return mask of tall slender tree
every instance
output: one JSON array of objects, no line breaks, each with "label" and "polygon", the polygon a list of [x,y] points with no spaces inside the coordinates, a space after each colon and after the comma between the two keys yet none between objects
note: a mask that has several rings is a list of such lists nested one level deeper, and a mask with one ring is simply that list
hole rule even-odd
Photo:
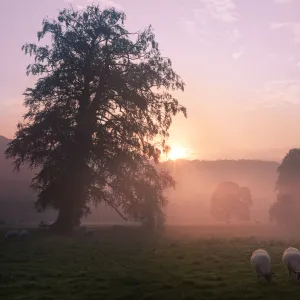
[{"label": "tall slender tree", "polygon": [[33,57],[35,62],[27,67],[27,74],[38,76],[36,84],[25,91],[25,105],[27,112],[6,152],[6,157],[14,159],[17,171],[26,162],[37,172],[31,184],[38,196],[35,208],[41,211],[51,207],[59,211],[57,220],[53,225],[53,229],[70,230],[89,210],[89,203],[105,203],[124,217],[142,221],[150,214],[160,216],[167,200],[163,192],[165,188],[176,186],[173,178],[166,172],[157,170],[154,163],[159,161],[160,154],[168,149],[166,141],[173,116],[181,112],[186,116],[186,110],[171,94],[172,90],[184,90],[184,83],[172,68],[171,60],[161,55],[151,26],[145,30],[134,33],[127,32],[124,25],[125,14],[112,8],[103,10],[93,4],[82,11],[77,11],[72,8],[60,11],[56,20],[44,19],[42,30],[37,34],[39,43],[48,34],[51,38],[51,45],[24,44],[23,51]]},{"label": "tall slender tree", "polygon": [[271,221],[275,221],[279,225],[283,227],[296,228],[300,223],[299,215],[300,211],[300,148],[293,148],[295,149],[290,149],[282,161],[277,171],[278,173],[278,178],[276,184],[277,198],[270,208],[269,213]]}]

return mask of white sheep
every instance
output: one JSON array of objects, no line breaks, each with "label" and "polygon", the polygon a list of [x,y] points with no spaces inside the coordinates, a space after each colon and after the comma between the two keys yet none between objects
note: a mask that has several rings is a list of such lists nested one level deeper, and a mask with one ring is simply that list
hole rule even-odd
[{"label": "white sheep", "polygon": [[261,276],[265,278],[268,282],[270,282],[273,274],[275,274],[271,272],[271,260],[269,255],[267,251],[263,249],[257,249],[252,253],[251,260],[251,264],[257,274],[257,279]]},{"label": "white sheep", "polygon": [[5,236],[5,240],[11,239],[17,237],[18,237],[18,230],[10,230],[6,232]]},{"label": "white sheep", "polygon": [[289,272],[289,278],[290,280],[293,272],[296,276],[298,281],[300,280],[300,252],[297,248],[291,247],[290,247],[286,249],[283,254],[282,260],[284,264],[287,268]]},{"label": "white sheep", "polygon": [[285,252],[298,252],[300,251],[296,248],[294,247],[290,247],[286,249]]},{"label": "white sheep", "polygon": [[19,237],[20,239],[24,239],[28,237],[29,235],[29,231],[25,229],[23,231],[22,229],[19,233]]}]

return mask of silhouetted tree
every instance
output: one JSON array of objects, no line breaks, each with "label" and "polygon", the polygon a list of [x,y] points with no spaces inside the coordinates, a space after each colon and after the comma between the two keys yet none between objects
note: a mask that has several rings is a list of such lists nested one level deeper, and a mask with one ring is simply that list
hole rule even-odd
[{"label": "silhouetted tree", "polygon": [[229,222],[233,219],[243,221],[250,221],[250,208],[252,205],[252,197],[249,188],[245,187],[239,187],[239,185],[233,182],[221,182],[216,188],[212,196],[211,201],[211,214],[214,219],[221,221]]},{"label": "silhouetted tree", "polygon": [[300,220],[299,216],[300,210],[300,148],[290,149],[284,158],[277,171],[278,173],[278,179],[276,183],[277,198],[275,203],[271,206],[269,212],[271,221],[275,221],[279,225],[286,227],[291,227],[295,226],[300,225]]},{"label": "silhouetted tree", "polygon": [[167,151],[166,140],[173,116],[181,112],[186,116],[186,109],[170,94],[170,90],[184,90],[184,84],[178,75],[173,71],[170,59],[161,56],[152,28],[136,33],[129,33],[124,26],[125,14],[112,8],[101,11],[99,7],[92,5],[81,11],[76,11],[72,8],[60,11],[57,20],[44,19],[42,29],[38,34],[38,41],[42,40],[48,33],[51,37],[52,45],[40,46],[33,44],[27,44],[23,46],[25,53],[34,56],[35,62],[27,67],[27,74],[40,76],[33,88],[28,88],[25,93],[25,105],[28,110],[13,140],[6,151],[6,158],[14,158],[17,171],[25,162],[38,171],[32,182],[32,186],[38,193],[36,208],[41,211],[51,207],[59,211],[57,220],[52,228],[69,230],[85,215],[89,213],[88,204],[104,202],[125,218],[140,220],[133,211],[138,211],[145,198],[145,188],[150,191],[157,211],[161,210],[166,203],[163,191],[166,187],[174,187],[175,183],[172,177],[166,172],[156,170],[154,163],[158,163],[161,152]]}]

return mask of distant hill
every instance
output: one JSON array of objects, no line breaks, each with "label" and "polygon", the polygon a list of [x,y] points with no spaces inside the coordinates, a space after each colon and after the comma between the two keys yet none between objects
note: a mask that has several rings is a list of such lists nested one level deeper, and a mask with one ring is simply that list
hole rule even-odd
[{"label": "distant hill", "polygon": [[[208,209],[210,196],[218,183],[225,180],[235,181],[242,186],[248,186],[253,194],[254,204],[253,212],[265,219],[267,211],[275,196],[274,191],[275,184],[277,177],[276,171],[280,163],[273,161],[245,160],[218,160],[214,161],[184,160],[172,161],[163,162],[158,166],[169,170],[177,181],[176,191],[172,190],[167,191],[170,201],[167,210],[170,222],[194,222],[200,219],[204,221],[209,219]],[[10,140],[0,136],[0,219],[6,218],[9,214],[10,219],[19,218],[41,219],[42,217],[49,218],[53,218],[53,213],[49,214],[39,215],[34,213],[33,204],[35,196],[29,188],[30,183],[33,173],[28,169],[23,167],[20,173],[14,173],[13,168],[12,161],[6,160],[4,156],[4,152]],[[97,221],[114,222],[120,222],[119,216],[103,206],[93,211],[92,215],[86,221],[93,222]],[[23,215],[24,209],[17,209],[17,203],[26,202],[28,209],[27,217]],[[3,208],[5,202],[5,210]]]}]

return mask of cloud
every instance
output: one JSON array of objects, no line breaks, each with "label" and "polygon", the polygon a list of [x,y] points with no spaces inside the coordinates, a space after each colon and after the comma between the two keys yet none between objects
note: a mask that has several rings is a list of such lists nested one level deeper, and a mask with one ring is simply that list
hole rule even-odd
[{"label": "cloud", "polygon": [[265,82],[260,90],[255,91],[254,98],[254,102],[261,105],[268,107],[273,107],[285,105],[296,105],[300,104],[300,80],[281,80],[277,81],[273,81]]},{"label": "cloud", "polygon": [[[99,0],[96,2],[98,3],[105,8],[107,8],[114,7],[119,10],[122,10],[122,6],[118,3],[116,1],[110,0]],[[79,11],[80,10],[84,9],[87,5],[96,3],[94,0],[76,0],[78,1],[72,0],[64,0],[64,2],[76,2],[76,7]]]},{"label": "cloud", "polygon": [[117,9],[122,9],[122,6],[118,3],[112,0],[101,0],[98,2],[106,7],[115,7]]},{"label": "cloud", "polygon": [[235,28],[230,28],[230,29],[226,31],[225,35],[228,40],[234,43],[236,43],[241,37],[242,36],[240,31],[239,29],[234,27]]},{"label": "cloud", "polygon": [[218,22],[224,23],[224,26],[220,28],[220,32],[210,32],[206,30],[202,30],[202,31],[197,28],[197,36],[201,38],[203,42],[210,42],[206,39],[210,37],[223,36],[231,42],[235,43],[242,37],[240,30],[236,27],[235,23],[239,17],[235,3],[238,0],[199,0],[201,6],[198,7],[191,10],[192,14],[191,19],[196,23],[194,24],[190,21],[186,21],[185,26],[189,32],[194,31],[195,27],[204,28],[208,29],[213,27],[209,23],[213,21]]},{"label": "cloud", "polygon": [[296,43],[300,43],[300,22],[286,22],[284,23],[274,23],[270,24],[270,29],[273,30],[283,30],[283,29],[287,31],[291,34],[292,40]]},{"label": "cloud", "polygon": [[276,22],[278,23],[271,23],[270,27],[272,30],[276,30],[281,29],[286,27],[286,23],[280,23]]},{"label": "cloud", "polygon": [[76,8],[79,10],[83,10],[85,7],[81,5],[76,5]]},{"label": "cloud", "polygon": [[188,35],[193,36],[193,39],[197,39],[197,41],[203,44],[207,44],[210,43],[210,36],[208,32],[204,29],[202,28],[198,28],[198,24],[199,25],[197,21],[193,19],[190,19],[180,18],[180,21],[185,31]]},{"label": "cloud", "polygon": [[291,3],[295,0],[274,0],[274,3],[277,4],[286,4]]},{"label": "cloud", "polygon": [[239,16],[239,15],[236,9],[235,0],[200,0],[200,1],[204,6],[211,18],[227,23],[233,23],[237,21]]},{"label": "cloud", "polygon": [[277,53],[273,52],[271,52],[270,54],[269,52],[269,57],[272,58],[274,58],[278,56]]},{"label": "cloud", "polygon": [[232,35],[234,39],[235,40],[239,39],[241,36],[241,34],[238,28],[234,28],[232,31]]},{"label": "cloud", "polygon": [[293,62],[295,59],[295,55],[290,55],[285,59],[289,62]]},{"label": "cloud", "polygon": [[185,20],[184,23],[185,28],[188,33],[191,34],[196,34],[197,29],[196,28],[196,22],[192,20]]},{"label": "cloud", "polygon": [[237,51],[239,52],[235,52],[232,54],[232,58],[235,60],[239,60],[237,59],[241,58],[242,54],[243,56],[243,51]]}]

